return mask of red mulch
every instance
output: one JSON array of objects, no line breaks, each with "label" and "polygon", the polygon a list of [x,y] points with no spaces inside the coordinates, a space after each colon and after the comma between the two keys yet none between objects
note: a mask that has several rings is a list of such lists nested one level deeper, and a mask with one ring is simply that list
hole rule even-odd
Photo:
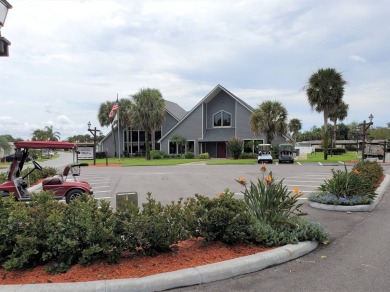
[{"label": "red mulch", "polygon": [[31,269],[20,271],[7,271],[0,268],[0,284],[24,284],[47,283],[74,282],[129,278],[138,278],[160,273],[173,271],[208,264],[253,254],[262,252],[272,249],[250,244],[231,245],[227,245],[220,242],[214,242],[206,244],[202,243],[199,239],[194,238],[180,242],[177,246],[177,250],[154,257],[130,254],[122,256],[119,263],[114,265],[107,264],[106,261],[98,260],[88,266],[75,265],[66,273],[55,275],[48,274],[42,266]]}]

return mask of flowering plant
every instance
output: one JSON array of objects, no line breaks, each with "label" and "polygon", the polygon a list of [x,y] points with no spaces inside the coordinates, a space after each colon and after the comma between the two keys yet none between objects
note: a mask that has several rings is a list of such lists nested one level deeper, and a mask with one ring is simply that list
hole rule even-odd
[{"label": "flowering plant", "polygon": [[244,178],[240,178],[235,180],[245,186],[244,195],[244,199],[247,205],[249,212],[259,221],[270,224],[287,223],[289,222],[291,218],[298,216],[307,215],[303,212],[299,209],[303,204],[298,202],[298,197],[302,195],[302,192],[299,192],[298,188],[294,188],[294,195],[291,195],[291,191],[288,191],[287,187],[283,185],[283,180],[275,182],[271,171],[264,179],[264,171],[263,173],[263,178],[258,180],[256,184],[251,181],[249,188],[246,183]]}]

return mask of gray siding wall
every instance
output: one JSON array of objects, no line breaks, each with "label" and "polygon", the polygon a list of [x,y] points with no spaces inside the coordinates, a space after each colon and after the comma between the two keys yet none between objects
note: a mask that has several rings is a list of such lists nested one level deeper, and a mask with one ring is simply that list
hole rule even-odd
[{"label": "gray siding wall", "polygon": [[237,113],[236,120],[236,137],[243,139],[254,139],[258,140],[261,139],[265,139],[264,135],[257,136],[252,133],[249,123],[249,119],[251,114],[251,111],[250,111],[241,104],[238,102],[236,102],[236,109]]},{"label": "gray siding wall", "polygon": [[176,125],[178,121],[174,118],[168,113],[166,113],[165,118],[164,125],[163,123],[162,130],[162,136],[163,136]]},{"label": "gray siding wall", "polygon": [[180,135],[184,137],[188,140],[195,140],[195,152],[194,150],[195,155],[199,154],[198,140],[202,135],[202,106],[200,105],[184,120],[182,122],[178,127],[161,141],[161,150],[168,153],[169,143],[170,139],[175,135]]},{"label": "gray siding wall", "polygon": [[233,128],[235,124],[235,100],[231,97],[225,92],[221,91],[218,95],[213,98],[207,105],[207,124],[206,128],[213,128],[213,115],[222,110],[227,112],[231,114],[231,119],[232,117],[231,124]]},{"label": "gray siding wall", "polygon": [[[117,140],[118,134],[118,128],[116,128],[115,130],[114,128],[114,133],[116,141],[116,150],[115,148],[114,139],[113,133],[111,131],[105,138],[105,139],[102,144],[102,151],[106,151],[104,150],[108,149],[108,157],[114,157],[115,153],[115,150],[118,154],[118,138]],[[123,138],[124,140],[123,133],[123,129],[124,128],[120,127],[120,153],[122,157],[123,147]]]}]

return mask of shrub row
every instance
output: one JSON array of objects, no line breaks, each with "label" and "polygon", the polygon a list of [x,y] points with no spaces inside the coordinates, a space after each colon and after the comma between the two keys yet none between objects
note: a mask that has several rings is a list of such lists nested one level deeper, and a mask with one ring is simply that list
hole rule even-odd
[{"label": "shrub row", "polygon": [[[92,196],[85,195],[67,205],[52,200],[52,193],[44,192],[39,195],[34,195],[30,204],[17,202],[8,197],[0,199],[0,264],[8,270],[22,269],[45,264],[48,271],[53,273],[64,272],[77,262],[85,266],[95,259],[105,259],[110,263],[117,263],[124,252],[135,254],[140,253],[151,256],[171,250],[178,241],[194,236],[201,236],[206,242],[217,240],[231,244],[249,242],[270,246],[294,243],[303,240],[317,240],[324,241],[327,237],[326,231],[316,223],[293,216],[282,217],[284,222],[270,222],[258,219],[244,200],[234,199],[234,193],[227,190],[216,198],[210,198],[199,195],[166,205],[156,201],[148,193],[147,202],[140,208],[131,203],[119,206],[116,212],[111,209],[108,202],[100,201],[100,205]],[[291,214],[287,209],[278,211]]]}]

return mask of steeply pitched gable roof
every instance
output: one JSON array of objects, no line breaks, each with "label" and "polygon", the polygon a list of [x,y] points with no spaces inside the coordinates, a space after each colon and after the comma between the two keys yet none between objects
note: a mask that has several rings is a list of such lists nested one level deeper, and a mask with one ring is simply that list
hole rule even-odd
[{"label": "steeply pitched gable roof", "polygon": [[176,128],[196,109],[201,105],[204,103],[208,103],[210,101],[222,91],[226,92],[226,93],[246,108],[251,112],[255,111],[254,110],[253,107],[252,107],[241,99],[236,96],[222,86],[218,84],[215,88],[202,99],[191,111],[187,112],[187,114],[169,131],[161,138],[160,138],[159,142],[162,140],[168,135]]},{"label": "steeply pitched gable roof", "polygon": [[166,111],[173,117],[178,121],[179,121],[188,113],[176,103],[166,100],[164,100]]}]

